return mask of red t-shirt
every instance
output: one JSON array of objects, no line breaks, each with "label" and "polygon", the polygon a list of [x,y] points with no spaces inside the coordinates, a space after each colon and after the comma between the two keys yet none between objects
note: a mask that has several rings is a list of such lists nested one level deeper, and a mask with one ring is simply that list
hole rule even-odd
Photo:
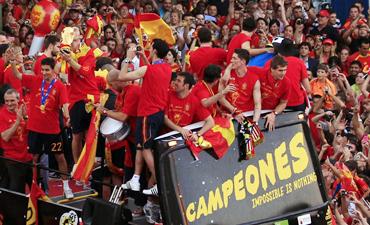
[{"label": "red t-shirt", "polygon": [[321,147],[321,143],[319,135],[319,132],[317,128],[315,123],[312,120],[312,118],[316,116],[317,114],[313,113],[315,112],[310,112],[308,115],[308,120],[311,133],[312,138],[314,142],[315,146],[320,147]]},{"label": "red t-shirt", "polygon": [[220,65],[218,66],[224,67],[224,63],[226,59],[226,55],[227,55],[225,50],[220,48],[205,47],[201,47],[189,53],[190,69],[198,79],[198,80],[202,80],[204,76],[203,72],[206,67],[211,64]]},{"label": "red t-shirt", "polygon": [[[27,129],[32,131],[41,133],[46,134],[56,134],[60,133],[59,116],[59,111],[63,104],[67,103],[67,95],[66,88],[60,80],[56,80],[52,88],[46,101],[45,110],[43,113],[40,108],[41,102],[41,96],[42,76],[23,75],[22,80],[22,85],[30,89],[30,94],[31,98],[30,100],[29,121],[27,125]],[[50,83],[45,82],[44,93],[46,94]]]},{"label": "red t-shirt", "polygon": [[[260,48],[260,36],[256,33],[254,33],[251,38],[251,48]],[[273,38],[274,37],[268,34],[267,37],[270,43],[271,41],[272,43]]]},{"label": "red t-shirt", "polygon": [[253,90],[256,82],[259,78],[257,74],[249,70],[247,70],[247,72],[243,77],[239,77],[234,70],[231,71],[231,76],[229,81],[229,85],[230,83],[235,84],[235,85],[237,89],[235,92],[229,93],[226,97],[229,102],[243,112],[250,111],[254,110]]},{"label": "red t-shirt", "polygon": [[[198,81],[196,85],[193,87],[192,92],[197,98],[201,101],[210,97],[211,97],[216,94],[212,89],[208,88],[208,87],[204,81]],[[217,113],[217,104],[212,104],[207,108],[210,113],[213,116],[211,117],[215,117]]]},{"label": "red t-shirt", "polygon": [[362,66],[362,71],[366,73],[370,71],[370,67],[369,69],[370,63],[370,53],[367,54],[367,56],[363,56],[358,53],[360,52],[357,52],[349,56],[348,60],[349,64],[355,60],[361,62]]},{"label": "red t-shirt", "polygon": [[48,57],[44,54],[40,55],[36,60],[34,66],[34,72],[36,75],[40,75],[42,74],[41,71],[41,61],[46,58]]},{"label": "red t-shirt", "polygon": [[192,123],[205,120],[210,114],[208,110],[202,106],[199,99],[191,93],[183,99],[179,98],[175,92],[170,92],[169,96],[169,100],[166,108],[166,112],[165,112],[169,119],[177,125],[183,127]]},{"label": "red t-shirt", "polygon": [[78,62],[82,67],[77,71],[71,68],[68,75],[68,79],[70,84],[70,88],[68,89],[68,93],[70,104],[70,108],[75,103],[82,100],[87,100],[87,94],[94,95],[96,102],[99,98],[99,90],[96,82],[95,73],[94,74],[96,60],[93,51],[95,49],[90,49],[85,56],[78,58]]},{"label": "red t-shirt", "polygon": [[3,58],[1,56],[0,61],[0,85],[1,87],[4,83],[4,77],[5,63]]},{"label": "red t-shirt", "polygon": [[128,115],[129,117],[127,121],[130,127],[130,132],[129,136],[125,139],[119,142],[111,144],[110,146],[112,150],[118,149],[123,146],[125,145],[125,141],[127,140],[131,142],[132,143],[136,143],[135,139],[136,123],[138,104],[140,98],[141,92],[141,88],[137,85],[133,84],[125,87],[124,88],[121,93],[117,96],[115,104],[115,109],[116,111],[120,111]]},{"label": "red t-shirt", "polygon": [[[25,121],[22,120],[19,125],[17,129],[8,142],[4,141],[1,137],[1,145],[4,150],[4,157],[24,162],[32,160],[32,155],[28,153],[28,139],[27,141],[28,134]],[[7,107],[2,107],[0,110],[1,117],[0,118],[0,133],[1,133],[10,128],[16,122],[17,116],[15,112],[8,111]]]},{"label": "red t-shirt", "polygon": [[[9,84],[12,88],[16,89],[19,93],[22,93],[22,87],[21,80],[16,77],[13,73],[12,69],[10,65],[9,65],[5,68],[4,73],[4,84]],[[22,72],[20,66],[17,66],[19,72]]]},{"label": "red t-shirt", "polygon": [[261,83],[261,91],[262,105],[262,109],[275,109],[275,108],[280,102],[280,100],[287,100],[291,94],[291,82],[286,76],[281,80],[276,81],[272,76],[270,70],[266,70],[261,69],[259,74],[259,78]]},{"label": "red t-shirt", "polygon": [[228,46],[227,56],[226,60],[228,65],[230,62],[235,49],[240,48],[243,46],[241,45],[245,43],[243,42],[249,42],[251,41],[251,37],[243,33],[238,33],[240,34],[235,35],[231,40]]},{"label": "red t-shirt", "polygon": [[147,69],[145,74],[144,74],[142,87],[141,91],[141,95],[138,107],[138,116],[148,116],[163,110],[165,109],[167,103],[169,86],[170,86],[171,75],[172,73],[170,65],[166,63],[147,65]]},{"label": "red t-shirt", "polygon": [[[296,106],[300,105],[304,103],[306,94],[305,91],[301,85],[302,80],[306,78],[308,78],[307,70],[305,65],[303,61],[296,57],[290,56],[288,57],[284,57],[284,58],[288,63],[287,71],[285,77],[287,77],[290,81],[291,85],[290,87],[291,93],[289,96],[288,102],[287,106]],[[266,63],[265,68],[270,68],[270,66],[271,60]]]}]

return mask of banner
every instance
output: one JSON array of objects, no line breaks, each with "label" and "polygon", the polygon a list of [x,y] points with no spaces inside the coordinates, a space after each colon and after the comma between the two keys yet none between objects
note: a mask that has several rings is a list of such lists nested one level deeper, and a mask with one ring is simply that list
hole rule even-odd
[{"label": "banner", "polygon": [[[256,147],[256,156],[246,161],[238,162],[239,154],[238,143],[235,139],[225,156],[217,160],[205,151],[200,152],[198,161],[194,161],[192,154],[180,140],[175,146],[173,140],[158,140],[156,147],[156,161],[159,161],[158,181],[161,192],[166,194],[161,197],[163,206],[166,213],[164,217],[166,222],[175,224],[204,225],[214,223],[219,225],[242,224],[262,219],[273,218],[300,210],[318,207],[324,207],[327,200],[317,157],[311,141],[307,125],[302,122],[275,128],[274,132],[264,132],[264,142]],[[289,123],[290,119],[288,116],[298,118],[295,112],[287,116],[283,115],[278,117],[282,121]]]}]

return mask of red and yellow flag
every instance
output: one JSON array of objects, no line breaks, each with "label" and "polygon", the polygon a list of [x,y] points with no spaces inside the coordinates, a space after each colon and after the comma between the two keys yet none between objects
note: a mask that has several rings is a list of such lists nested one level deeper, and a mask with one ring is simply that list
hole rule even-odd
[{"label": "red and yellow flag", "polygon": [[152,13],[142,13],[144,14],[140,14],[136,15],[134,23],[135,27],[136,34],[137,34],[139,38],[139,42],[140,46],[144,46],[143,43],[143,34],[145,33],[148,37],[150,40],[157,39],[161,39],[167,42],[167,44],[171,45],[175,44],[175,39],[173,35],[172,31],[168,24],[167,24],[161,19],[159,15]]},{"label": "red and yellow flag", "polygon": [[91,41],[97,41],[101,34],[104,26],[104,23],[102,19],[99,15],[95,15],[95,16],[86,21],[87,29],[84,36],[85,42],[88,45],[90,45]]},{"label": "red and yellow flag", "polygon": [[226,153],[229,148],[235,140],[235,131],[234,126],[232,120],[225,118],[219,117],[215,117],[215,124],[213,128],[209,130],[200,137],[198,139],[197,144],[190,141],[186,141],[186,143],[192,152],[195,158],[198,159],[198,155],[202,150],[207,149],[213,148],[214,152],[218,159],[222,158]]},{"label": "red and yellow flag", "polygon": [[46,201],[51,201],[37,184],[37,174],[36,165],[33,170],[33,177],[31,189],[29,196],[27,211],[26,216],[26,225],[38,225],[38,207],[37,202],[39,198]]},{"label": "red and yellow flag", "polygon": [[[72,177],[76,180],[80,181],[87,182],[92,171],[95,161],[97,144],[99,128],[100,117],[101,117],[100,113],[95,110],[93,105],[94,101],[94,97],[88,94],[88,98],[91,102],[85,106],[86,110],[92,110],[91,112],[92,114],[90,124],[88,129],[84,146],[78,161],[74,167],[72,173]],[[100,94],[100,102],[103,106],[107,100],[108,96],[107,94]]]}]

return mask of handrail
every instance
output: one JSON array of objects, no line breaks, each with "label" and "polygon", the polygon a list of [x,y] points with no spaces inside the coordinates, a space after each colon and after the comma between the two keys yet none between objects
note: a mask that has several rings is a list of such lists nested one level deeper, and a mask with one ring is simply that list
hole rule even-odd
[{"label": "handrail", "polygon": [[[36,166],[39,169],[46,170],[57,173],[62,175],[66,175],[67,176],[69,180],[74,180],[69,173],[65,173],[58,170],[53,169],[48,167],[46,167],[38,163],[36,165],[33,163],[22,162],[14,159],[9,158],[2,156],[0,156],[0,161],[3,160],[11,161],[14,162],[25,165],[32,168],[32,167]],[[88,180],[91,182],[95,182],[95,183],[111,187],[112,187],[113,189],[114,185],[100,181],[101,180],[92,179],[92,178]],[[101,169],[101,166],[97,167],[99,168],[100,167]]]}]

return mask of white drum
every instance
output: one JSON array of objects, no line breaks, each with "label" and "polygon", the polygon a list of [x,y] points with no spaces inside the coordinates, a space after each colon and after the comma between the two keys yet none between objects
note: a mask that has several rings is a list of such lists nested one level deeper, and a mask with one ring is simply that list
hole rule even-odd
[{"label": "white drum", "polygon": [[120,141],[127,137],[130,131],[130,128],[128,124],[114,119],[109,117],[106,117],[101,124],[100,129],[100,131],[104,137],[108,140],[109,143],[113,143],[119,141]]}]

